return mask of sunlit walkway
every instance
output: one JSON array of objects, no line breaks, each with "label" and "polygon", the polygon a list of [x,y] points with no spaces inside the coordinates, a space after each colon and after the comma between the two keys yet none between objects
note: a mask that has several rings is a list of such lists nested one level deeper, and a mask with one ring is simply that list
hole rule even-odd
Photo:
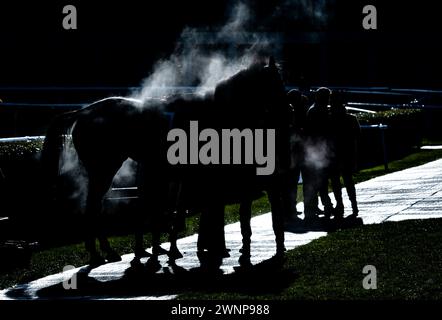
[{"label": "sunlit walkway", "polygon": [[[411,219],[442,218],[442,159],[424,165],[389,174],[358,184],[357,188],[360,216],[365,224],[381,223],[385,221],[397,221]],[[252,219],[252,264],[268,259],[275,254],[275,245],[270,212]],[[39,290],[58,284],[67,279],[80,269],[79,268],[63,273],[56,274],[9,289],[0,291],[0,299],[37,299]],[[226,273],[233,272],[233,267],[238,266],[239,252],[241,245],[241,238],[239,222],[225,227],[227,247],[231,249],[231,257],[223,260],[222,270]],[[104,265],[92,270],[89,276],[103,282],[111,281],[121,278],[129,267],[134,254],[123,255],[123,261]],[[196,245],[197,235],[193,235],[178,241],[178,245],[185,257],[176,261],[177,265],[189,270],[200,265],[196,255]],[[295,233],[286,232],[286,246],[288,250],[307,243],[322,236],[326,235],[326,232],[311,232]],[[130,296],[96,296],[78,297],[85,299],[170,299],[174,297],[174,291],[167,295],[145,296],[134,295]],[[160,272],[174,272],[169,268],[166,256],[161,256],[160,261],[163,267]],[[346,215],[350,214],[351,209],[349,201],[344,190],[344,203],[347,208]],[[302,203],[297,206],[302,212]],[[163,248],[168,248],[168,244],[163,244]],[[141,261],[146,262],[147,258]]]}]

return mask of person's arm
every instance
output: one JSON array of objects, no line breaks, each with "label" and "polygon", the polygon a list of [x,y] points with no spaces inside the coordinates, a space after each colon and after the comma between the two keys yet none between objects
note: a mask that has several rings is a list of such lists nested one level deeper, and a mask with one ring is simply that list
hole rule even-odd
[{"label": "person's arm", "polygon": [[358,170],[358,147],[359,141],[361,134],[361,128],[359,122],[356,117],[357,116],[350,115],[351,123],[351,127],[350,125],[351,130],[352,140],[352,146],[351,146],[353,150],[352,155],[352,167],[353,172],[357,172]]},{"label": "person's arm", "polygon": [[314,113],[315,111],[312,105],[307,111],[306,113],[304,127],[306,132],[309,134],[313,131],[314,121]]}]

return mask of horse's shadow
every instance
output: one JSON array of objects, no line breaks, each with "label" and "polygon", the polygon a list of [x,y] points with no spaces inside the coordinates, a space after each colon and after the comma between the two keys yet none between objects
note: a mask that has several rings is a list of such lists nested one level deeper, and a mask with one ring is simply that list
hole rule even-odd
[{"label": "horse's shadow", "polygon": [[103,282],[89,276],[91,268],[84,268],[76,274],[76,289],[65,290],[62,282],[39,290],[37,296],[43,299],[74,299],[129,298],[139,296],[146,296],[155,297],[188,293],[204,293],[225,292],[253,295],[278,293],[291,284],[297,277],[296,273],[292,270],[285,268],[282,258],[274,257],[255,265],[247,264],[234,268],[235,272],[228,274],[223,274],[221,270],[202,267],[187,270],[170,261],[167,267],[162,267],[157,261],[150,259],[144,264],[140,263],[132,264],[125,272],[123,278]]},{"label": "horse's shadow", "polygon": [[284,231],[299,234],[315,231],[333,232],[339,230],[357,227],[361,226],[364,224],[362,219],[358,217],[353,216],[349,216],[345,218],[338,220],[335,219],[319,218],[314,223],[310,224],[305,223],[305,221],[297,217],[292,219],[285,224]]}]

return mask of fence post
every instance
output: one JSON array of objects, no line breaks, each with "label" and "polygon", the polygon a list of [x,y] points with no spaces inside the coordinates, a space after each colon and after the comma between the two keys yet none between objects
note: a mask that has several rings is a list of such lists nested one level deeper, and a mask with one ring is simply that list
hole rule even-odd
[{"label": "fence post", "polygon": [[388,160],[387,149],[385,141],[385,129],[389,128],[388,127],[387,125],[379,124],[379,126],[378,126],[380,130],[381,142],[382,146],[383,154],[384,167],[385,171],[388,171]]}]

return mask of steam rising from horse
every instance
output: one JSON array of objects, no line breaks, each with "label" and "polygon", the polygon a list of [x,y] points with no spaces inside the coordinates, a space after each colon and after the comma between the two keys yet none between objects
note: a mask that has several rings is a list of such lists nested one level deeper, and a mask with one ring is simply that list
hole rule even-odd
[{"label": "steam rising from horse", "polygon": [[[121,259],[111,248],[100,227],[103,196],[108,190],[115,175],[125,160],[131,158],[144,168],[140,173],[142,199],[146,202],[146,209],[157,215],[172,208],[168,199],[171,182],[179,183],[181,192],[172,205],[176,210],[195,208],[202,212],[198,246],[199,251],[206,250],[216,256],[222,256],[225,250],[224,237],[224,205],[229,203],[250,202],[261,191],[267,191],[272,207],[273,221],[278,253],[284,251],[284,237],[277,167],[273,176],[255,176],[255,168],[226,166],[219,168],[211,166],[171,166],[167,161],[167,133],[172,128],[188,129],[190,119],[199,121],[200,127],[221,128],[277,128],[277,153],[278,151],[278,133],[286,106],[284,86],[273,60],[267,65],[255,64],[217,85],[214,92],[201,96],[192,95],[170,97],[164,100],[152,100],[141,101],[123,98],[110,98],[98,101],[80,110],[64,114],[55,119],[47,133],[43,153],[43,158],[49,181],[56,183],[59,170],[59,156],[62,149],[63,136],[71,131],[73,144],[88,177],[87,194],[85,213],[88,218],[86,248],[90,252],[92,264],[104,263],[97,251],[95,241],[99,240],[101,249],[109,262]],[[136,249],[142,250],[139,242]],[[172,122],[169,114],[174,114]]]}]

